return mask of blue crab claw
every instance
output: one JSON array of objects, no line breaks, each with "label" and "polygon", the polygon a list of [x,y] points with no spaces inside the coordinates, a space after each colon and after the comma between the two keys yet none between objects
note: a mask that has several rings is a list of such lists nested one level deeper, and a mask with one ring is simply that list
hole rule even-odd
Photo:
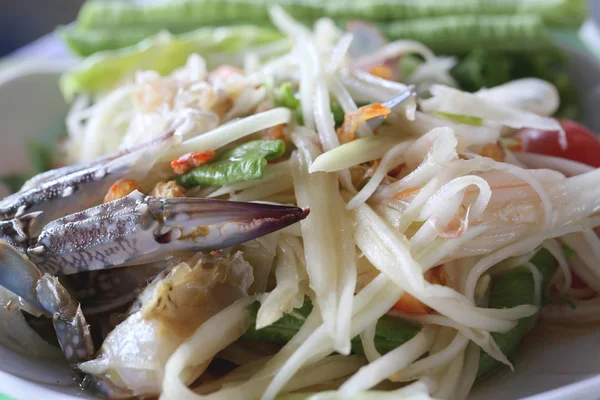
[{"label": "blue crab claw", "polygon": [[[60,216],[80,211],[100,203],[110,186],[117,180],[125,176],[135,178],[143,176],[152,165],[148,163],[139,163],[139,159],[154,159],[177,140],[181,140],[171,132],[140,145],[111,154],[88,163],[78,164],[49,171],[38,175],[29,180],[18,193],[9,196],[0,201],[0,219],[9,219],[17,217],[27,212],[44,211],[39,217],[36,226],[40,227]],[[39,233],[36,229],[31,236],[35,237]]]},{"label": "blue crab claw", "polygon": [[142,264],[163,259],[173,252],[181,251],[217,250],[257,238],[285,227],[305,218],[309,211],[301,208],[267,204],[235,202],[220,200],[196,198],[160,198],[144,195],[136,191],[125,197],[54,221],[43,229],[36,243],[27,250],[29,257],[43,272],[55,275],[66,275],[118,266]]}]

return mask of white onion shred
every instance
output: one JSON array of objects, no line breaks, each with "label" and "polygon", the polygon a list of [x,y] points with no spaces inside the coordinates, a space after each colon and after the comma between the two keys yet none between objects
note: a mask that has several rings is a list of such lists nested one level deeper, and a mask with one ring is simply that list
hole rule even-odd
[{"label": "white onion shred", "polygon": [[559,123],[552,119],[539,116],[535,114],[509,107],[499,103],[445,86],[439,85],[434,85],[429,89],[433,97],[429,99],[422,101],[421,105],[424,111],[429,113],[438,112],[443,112],[480,117],[484,119],[485,123],[494,125],[507,126],[515,129],[528,128],[561,132],[561,137],[560,142],[562,147],[567,148],[566,137],[563,129]]}]

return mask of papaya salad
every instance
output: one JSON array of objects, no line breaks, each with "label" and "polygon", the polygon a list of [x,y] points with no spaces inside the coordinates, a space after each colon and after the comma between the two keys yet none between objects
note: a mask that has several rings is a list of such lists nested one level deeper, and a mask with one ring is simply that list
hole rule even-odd
[{"label": "papaya salad", "polygon": [[[355,31],[343,32],[327,17],[305,26],[276,5],[268,12],[282,39],[263,46],[251,27],[234,27],[245,32],[225,53],[207,47],[188,56],[171,74],[158,68],[140,70],[97,91],[82,91],[80,83],[93,84],[89,68],[99,65],[94,56],[65,75],[61,84],[73,104],[66,120],[69,137],[57,146],[63,166],[31,178],[18,192],[1,201],[3,246],[0,252],[1,318],[0,343],[31,357],[65,357],[83,388],[109,398],[211,399],[466,399],[476,382],[501,368],[515,369],[511,362],[523,337],[541,319],[557,323],[586,323],[599,319],[600,240],[593,229],[600,224],[599,139],[574,122],[552,118],[562,102],[556,86],[537,78],[525,78],[470,93],[456,88],[445,59],[420,42],[400,39],[365,50]],[[389,61],[415,54],[424,60],[406,81],[396,81]],[[171,36],[142,43],[141,57],[184,44]],[[104,63],[105,84],[114,71]],[[230,28],[221,28],[221,38],[229,38]]]}]

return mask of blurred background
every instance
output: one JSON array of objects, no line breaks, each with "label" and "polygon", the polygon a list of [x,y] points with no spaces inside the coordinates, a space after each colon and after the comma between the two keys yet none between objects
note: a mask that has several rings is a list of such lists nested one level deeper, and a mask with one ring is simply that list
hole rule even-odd
[{"label": "blurred background", "polygon": [[[16,50],[52,31],[56,25],[66,24],[74,20],[79,9],[85,0],[0,0],[0,57]],[[589,0],[596,21],[600,21],[600,0]]]},{"label": "blurred background", "polygon": [[56,25],[69,23],[74,20],[80,7],[84,2],[84,0],[0,0],[0,57],[9,53],[23,46],[52,31]]}]

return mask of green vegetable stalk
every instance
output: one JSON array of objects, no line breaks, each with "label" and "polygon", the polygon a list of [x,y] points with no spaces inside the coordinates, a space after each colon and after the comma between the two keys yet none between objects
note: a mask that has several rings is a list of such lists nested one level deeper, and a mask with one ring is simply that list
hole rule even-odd
[{"label": "green vegetable stalk", "polygon": [[[509,308],[521,305],[534,303],[534,285],[532,273],[526,267],[520,267],[500,273],[493,278],[489,300],[489,308]],[[254,323],[243,337],[249,340],[271,342],[281,344],[287,343],[300,329],[312,309],[312,304],[306,300],[303,306],[286,315],[270,326],[257,330]],[[388,316],[384,316],[377,322],[375,337],[375,346],[380,353],[385,354],[411,339],[420,331],[419,327],[398,318]],[[500,348],[507,357],[512,357],[518,345],[530,327],[534,316],[520,320],[515,328],[505,333],[493,333],[492,335]],[[543,277],[543,287],[546,287],[558,264],[547,250],[541,250],[530,260],[539,270]],[[480,378],[502,365],[482,350],[479,362],[478,378]],[[352,341],[352,351],[360,354],[364,353],[360,339],[355,337]],[[251,313],[255,321],[260,303],[254,303],[251,307]]]},{"label": "green vegetable stalk", "polygon": [[237,182],[258,179],[262,178],[267,162],[282,156],[285,152],[285,142],[281,140],[257,140],[245,143],[222,155],[213,162],[201,166],[181,176],[176,179],[177,183],[184,187],[188,188],[196,186],[220,186]]}]

